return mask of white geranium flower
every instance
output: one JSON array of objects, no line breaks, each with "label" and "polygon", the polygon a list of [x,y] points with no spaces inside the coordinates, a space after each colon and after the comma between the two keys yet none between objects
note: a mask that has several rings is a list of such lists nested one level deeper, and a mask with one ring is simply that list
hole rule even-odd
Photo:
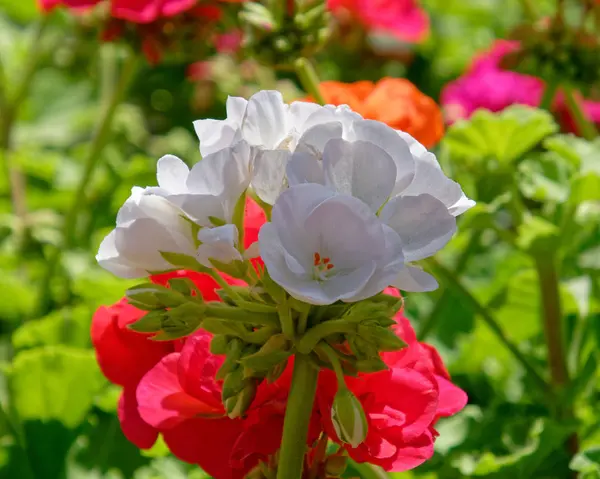
[{"label": "white geranium flower", "polygon": [[[465,196],[459,185],[445,176],[434,155],[406,133],[396,131],[379,122],[368,120],[355,120],[345,136],[352,140],[332,139],[326,143],[321,158],[302,152],[294,152],[287,168],[288,184],[317,183],[322,184],[336,192],[351,195],[361,200],[402,238],[404,258],[408,262],[417,261],[433,255],[449,241],[456,230],[456,216],[473,206],[474,202]],[[406,291],[428,291],[437,288],[437,283],[433,277],[414,266],[407,266],[393,284]]]},{"label": "white geranium flower", "polygon": [[[159,186],[144,188],[134,187],[131,196],[117,214],[117,226],[102,242],[96,258],[100,265],[119,277],[132,278],[146,276],[151,272],[166,270],[174,266],[164,259],[160,253],[178,253],[196,257],[203,266],[211,266],[209,259],[213,258],[225,263],[242,258],[237,248],[238,238],[237,226],[231,224],[236,205],[249,185],[249,146],[244,142],[238,142],[235,146],[226,148],[207,156],[190,170],[180,158],[169,155],[160,159],[157,165],[157,177]],[[196,238],[193,237],[194,223],[200,227]]]},{"label": "white geranium flower", "polygon": [[348,302],[358,301],[375,295],[392,283],[404,267],[401,238],[393,229],[382,223],[366,204],[352,196],[337,194],[329,188],[316,184],[304,184],[289,188],[280,195],[272,210],[272,222],[264,224],[259,233],[259,244],[262,258],[270,276],[295,298],[311,304],[330,304],[340,300]]},{"label": "white geranium flower", "polygon": [[117,216],[117,226],[101,243],[96,259],[103,268],[120,277],[127,278],[139,278],[154,272],[169,269],[173,266],[161,256],[160,251],[195,255],[195,247],[191,223],[185,220],[180,209],[163,197],[146,191],[142,188],[134,187],[131,196],[120,209]]},{"label": "white geranium flower", "polygon": [[285,104],[280,93],[276,91],[262,91],[252,96],[248,101],[241,98],[229,97],[227,104],[227,119],[222,121],[216,120],[199,120],[194,123],[195,129],[200,141],[200,147],[203,155],[209,154],[243,140],[253,147],[252,174],[252,186],[260,198],[269,204],[273,204],[278,196],[287,186],[285,175],[286,167],[292,152],[301,151],[314,153],[322,151],[325,144],[330,138],[340,138],[353,121],[362,117],[345,106],[337,107],[329,105],[324,107],[313,103],[303,102],[294,102],[289,105]]}]

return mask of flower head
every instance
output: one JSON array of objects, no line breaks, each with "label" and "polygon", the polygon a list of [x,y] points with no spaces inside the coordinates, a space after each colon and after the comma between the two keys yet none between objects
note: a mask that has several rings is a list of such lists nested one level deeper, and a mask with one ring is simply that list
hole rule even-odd
[{"label": "flower head", "polygon": [[483,108],[495,112],[500,111],[513,104],[520,104],[532,106],[538,106],[541,100],[544,85],[540,79],[527,75],[502,69],[500,63],[504,55],[513,51],[519,47],[518,42],[497,41],[489,52],[476,58],[468,72],[458,79],[446,85],[441,96],[441,102],[444,107],[448,122],[451,123],[461,118],[468,118],[476,109]]},{"label": "flower head", "polygon": [[[238,142],[235,146],[223,149],[205,158],[190,170],[180,159],[170,155],[161,158],[157,165],[158,187],[134,188],[131,196],[119,211],[117,218],[117,226],[102,242],[96,257],[100,265],[118,276],[132,278],[145,276],[150,273],[170,269],[173,265],[164,258],[163,253],[176,253],[195,257],[202,265],[211,266],[210,257],[225,263],[242,258],[238,250],[238,235],[237,226],[232,224],[235,207],[246,189],[249,181],[249,150],[245,142]],[[194,228],[200,229],[194,238]]]},{"label": "flower head", "polygon": [[405,131],[427,147],[433,147],[443,136],[444,126],[441,110],[433,100],[421,92],[409,80],[398,78],[384,78],[375,83],[368,81],[363,81],[347,84],[335,81],[322,82],[319,87],[326,102],[336,105],[346,104],[365,118],[380,121],[397,130]]},{"label": "flower head", "polygon": [[420,6],[418,0],[327,0],[327,6],[331,11],[338,15],[348,14],[369,29],[390,33],[405,41],[412,42],[421,41],[427,35],[429,28],[429,19],[426,13]]},{"label": "flower head", "polygon": [[[368,425],[367,437],[357,446],[342,444],[354,460],[378,465],[389,471],[399,472],[414,468],[432,457],[436,434],[434,427],[439,418],[455,414],[466,406],[467,396],[462,390],[450,382],[450,378],[437,352],[433,347],[417,341],[414,331],[406,318],[399,313],[397,332],[409,346],[401,351],[383,354],[383,359],[390,369],[375,373],[361,374],[356,378],[346,377],[347,386],[361,404],[365,412]],[[318,392],[318,398],[325,429],[335,441],[339,441],[335,426],[328,418],[334,403],[336,382],[331,371],[325,370],[320,373]]]},{"label": "flower head", "polygon": [[272,221],[261,228],[259,238],[261,256],[271,277],[294,297],[311,304],[330,304],[339,300],[348,301],[357,301],[377,294],[393,281],[403,267],[402,245],[399,236],[380,221],[367,205],[357,198],[347,195],[340,195],[318,184],[296,185],[283,192],[273,208]]}]

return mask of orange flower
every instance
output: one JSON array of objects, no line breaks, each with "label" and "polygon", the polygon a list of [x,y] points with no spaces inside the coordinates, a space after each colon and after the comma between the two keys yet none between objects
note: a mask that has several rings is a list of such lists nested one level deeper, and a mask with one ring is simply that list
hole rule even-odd
[{"label": "orange flower", "polygon": [[[435,101],[418,90],[416,86],[406,79],[394,78],[384,78],[375,83],[368,81],[361,81],[348,84],[335,81],[328,81],[320,83],[320,89],[326,103],[337,105],[346,104],[365,118],[381,121],[395,129],[407,132],[428,148],[432,147],[442,138],[444,131],[444,124],[441,111]],[[313,101],[311,97],[306,101]]]}]

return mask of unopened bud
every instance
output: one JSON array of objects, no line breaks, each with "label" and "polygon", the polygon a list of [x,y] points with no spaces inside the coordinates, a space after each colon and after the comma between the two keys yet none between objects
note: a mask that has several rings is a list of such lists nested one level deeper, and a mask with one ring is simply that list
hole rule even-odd
[{"label": "unopened bud", "polygon": [[165,304],[158,298],[157,294],[162,287],[149,283],[144,283],[130,288],[126,291],[126,295],[128,302],[139,309],[151,311],[149,310],[163,309]]},{"label": "unopened bud", "polygon": [[358,335],[363,339],[376,345],[378,351],[396,351],[406,347],[406,343],[391,330],[380,326],[368,324],[360,324],[358,327]]},{"label": "unopened bud", "polygon": [[340,455],[332,455],[326,459],[325,466],[325,470],[327,474],[335,477],[340,476],[344,473],[347,467],[347,457]]},{"label": "unopened bud", "polygon": [[231,338],[225,335],[220,334],[213,336],[210,345],[210,353],[217,355],[223,355],[227,353],[227,349],[229,342]]},{"label": "unopened bud", "polygon": [[128,325],[128,328],[134,331],[142,333],[151,333],[160,331],[162,327],[162,322],[165,311],[161,310],[159,311],[155,310],[149,312],[140,319],[133,323]]},{"label": "unopened bud", "polygon": [[228,398],[225,402],[225,407],[228,417],[232,419],[244,416],[256,396],[257,385],[257,381],[253,379],[246,381],[244,388],[235,396]]},{"label": "unopened bud", "polygon": [[365,373],[372,373],[386,370],[389,368],[386,364],[382,359],[378,357],[374,357],[374,358],[359,360],[356,361],[355,366],[358,371]]},{"label": "unopened bud", "polygon": [[368,423],[364,411],[360,402],[350,390],[345,387],[338,390],[335,396],[331,412],[331,417],[334,428],[337,435],[340,440],[354,448],[358,447],[366,438],[368,430]]},{"label": "unopened bud", "polygon": [[290,343],[283,334],[278,334],[273,336],[255,353],[245,357],[239,362],[246,368],[253,371],[266,372],[275,366],[284,361],[291,355],[290,348]]}]

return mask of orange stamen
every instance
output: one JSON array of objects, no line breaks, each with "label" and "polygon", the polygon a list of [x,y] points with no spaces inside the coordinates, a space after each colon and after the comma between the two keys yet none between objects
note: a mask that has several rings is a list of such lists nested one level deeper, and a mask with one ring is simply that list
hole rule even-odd
[{"label": "orange stamen", "polygon": [[315,252],[314,255],[314,265],[317,266],[321,261],[320,254]]},{"label": "orange stamen", "polygon": [[333,268],[335,266],[332,264],[327,264],[327,267],[326,265],[327,270],[329,270]]},{"label": "orange stamen", "polygon": [[330,258],[328,257],[327,257],[323,259],[323,263],[326,264],[328,264],[330,262]]}]

